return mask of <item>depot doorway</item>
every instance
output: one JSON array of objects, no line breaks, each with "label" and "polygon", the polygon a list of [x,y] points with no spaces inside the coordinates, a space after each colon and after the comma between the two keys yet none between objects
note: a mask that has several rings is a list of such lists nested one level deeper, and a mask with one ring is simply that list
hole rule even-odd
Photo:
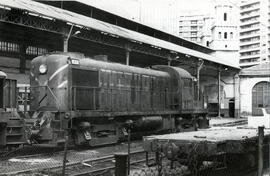
[{"label": "depot doorway", "polygon": [[230,117],[234,118],[235,116],[235,99],[233,98],[234,99],[230,99],[229,102],[229,117]]}]

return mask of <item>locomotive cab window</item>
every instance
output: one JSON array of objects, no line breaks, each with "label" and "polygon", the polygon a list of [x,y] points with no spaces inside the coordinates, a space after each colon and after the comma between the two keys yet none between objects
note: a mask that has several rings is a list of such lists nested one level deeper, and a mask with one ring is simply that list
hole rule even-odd
[{"label": "locomotive cab window", "polygon": [[90,70],[74,69],[73,67],[72,72],[72,80],[73,86],[79,86],[94,87],[98,87],[99,85],[99,75],[98,71]]}]

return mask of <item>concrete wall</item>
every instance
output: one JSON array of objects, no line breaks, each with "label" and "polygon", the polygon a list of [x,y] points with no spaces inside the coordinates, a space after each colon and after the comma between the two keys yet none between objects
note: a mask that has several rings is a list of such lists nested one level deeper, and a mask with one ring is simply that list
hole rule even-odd
[{"label": "concrete wall", "polygon": [[263,81],[270,82],[270,77],[240,77],[240,115],[243,116],[247,116],[252,114],[252,90],[254,86],[258,83]]}]

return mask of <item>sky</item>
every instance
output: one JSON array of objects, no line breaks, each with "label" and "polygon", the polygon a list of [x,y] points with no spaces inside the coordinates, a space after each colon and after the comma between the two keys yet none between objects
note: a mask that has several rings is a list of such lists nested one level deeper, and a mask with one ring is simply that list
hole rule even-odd
[{"label": "sky", "polygon": [[[76,0],[82,2],[83,2],[87,4],[94,5],[97,7],[125,17],[131,19],[136,19],[136,15],[133,15],[138,11],[140,0]],[[224,2],[225,1],[231,2],[232,4],[236,4],[236,3],[241,1],[239,0],[177,0],[179,12],[179,14],[191,12],[195,12],[205,14],[207,14],[212,13],[208,10],[212,9],[213,6],[216,1]],[[142,0],[144,3],[148,1],[150,2],[150,0]],[[161,0],[165,2],[168,0]]]},{"label": "sky", "polygon": [[177,34],[178,29],[176,25],[178,23],[172,23],[177,20],[177,16],[184,15],[209,15],[213,13],[214,9],[214,5],[216,2],[223,3],[227,1],[234,3],[242,0],[75,0],[87,4],[112,13],[117,15],[140,23],[145,24],[158,29],[163,30],[170,33]]},{"label": "sky", "polygon": [[179,6],[178,8],[181,13],[196,12],[203,13],[203,14],[207,13],[211,13],[210,11],[211,7],[213,7],[215,3],[219,2],[220,3],[228,2],[230,4],[234,6],[235,6],[242,0],[178,0]]},{"label": "sky", "polygon": [[213,6],[214,1],[212,0],[178,0],[179,2],[178,6],[180,13],[197,12],[205,13],[209,13],[210,6]]}]

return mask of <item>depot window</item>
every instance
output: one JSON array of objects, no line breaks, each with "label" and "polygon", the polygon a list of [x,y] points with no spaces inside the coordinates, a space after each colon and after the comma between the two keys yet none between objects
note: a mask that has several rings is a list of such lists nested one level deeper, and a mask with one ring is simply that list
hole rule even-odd
[{"label": "depot window", "polygon": [[227,21],[227,13],[224,13],[224,21]]},{"label": "depot window", "polygon": [[225,32],[224,35],[224,39],[227,39],[227,32]]}]

